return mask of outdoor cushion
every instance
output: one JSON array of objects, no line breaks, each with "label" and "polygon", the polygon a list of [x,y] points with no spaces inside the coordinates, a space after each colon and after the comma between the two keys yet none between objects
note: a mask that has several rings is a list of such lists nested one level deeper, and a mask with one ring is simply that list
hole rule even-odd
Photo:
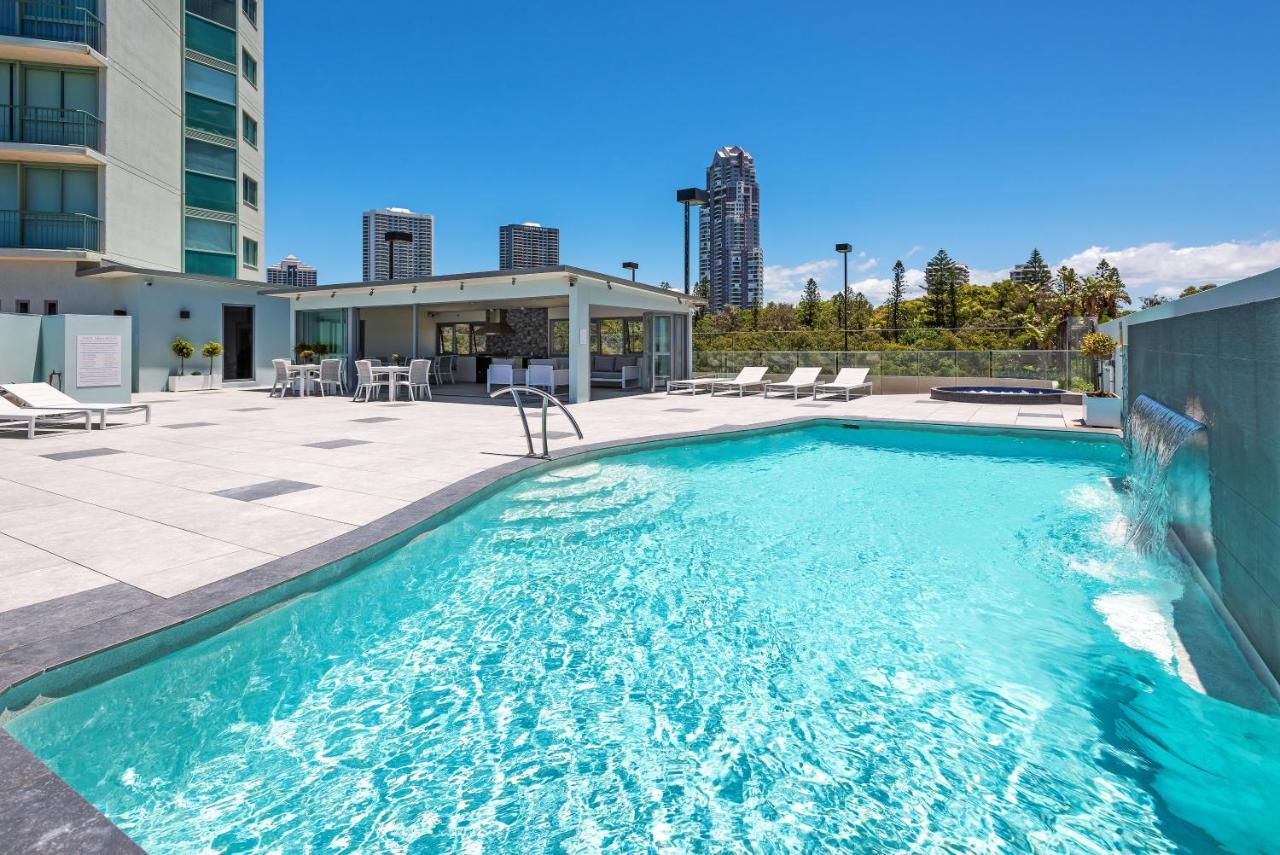
[{"label": "outdoor cushion", "polygon": [[615,357],[616,363],[616,370],[620,370],[624,366],[637,366],[639,361],[639,356],[634,355],[633,355]]},{"label": "outdoor cushion", "polygon": [[592,355],[592,371],[597,373],[606,372],[612,372],[616,371],[616,357],[610,356]]}]

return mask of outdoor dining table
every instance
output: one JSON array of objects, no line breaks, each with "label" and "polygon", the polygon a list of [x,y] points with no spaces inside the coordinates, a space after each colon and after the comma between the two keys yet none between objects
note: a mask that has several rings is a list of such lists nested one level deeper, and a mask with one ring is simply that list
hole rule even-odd
[{"label": "outdoor dining table", "polygon": [[409,366],[405,365],[383,365],[383,366],[371,366],[372,375],[376,378],[381,374],[386,374],[388,381],[388,390],[389,400],[393,401],[397,400],[397,392],[396,375],[401,374],[407,376],[409,373]]},{"label": "outdoor dining table", "polygon": [[310,383],[313,378],[318,379],[321,366],[317,364],[305,363],[299,364],[288,364],[287,367],[288,372],[298,374],[300,381],[299,386],[301,395],[305,396],[309,394]]}]

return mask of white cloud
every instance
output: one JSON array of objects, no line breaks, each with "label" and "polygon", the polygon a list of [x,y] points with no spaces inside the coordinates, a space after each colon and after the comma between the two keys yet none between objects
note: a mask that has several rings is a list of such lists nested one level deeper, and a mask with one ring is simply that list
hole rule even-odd
[{"label": "white cloud", "polygon": [[[814,278],[827,297],[826,291],[831,290],[830,283],[825,283],[825,279],[838,266],[834,258],[825,260],[806,262],[790,267],[778,265],[766,265],[763,272],[764,286],[764,299],[771,302],[798,303],[803,291],[804,285],[808,278]],[[839,290],[837,284],[833,290]]]},{"label": "white cloud", "polygon": [[1242,241],[1176,248],[1171,242],[1157,242],[1117,249],[1093,246],[1061,261],[1082,273],[1091,272],[1102,257],[1119,269],[1122,277],[1132,292],[1147,293],[1151,291],[1168,296],[1175,295],[1187,285],[1208,283],[1223,284],[1268,270],[1280,267],[1280,240],[1256,242]]}]

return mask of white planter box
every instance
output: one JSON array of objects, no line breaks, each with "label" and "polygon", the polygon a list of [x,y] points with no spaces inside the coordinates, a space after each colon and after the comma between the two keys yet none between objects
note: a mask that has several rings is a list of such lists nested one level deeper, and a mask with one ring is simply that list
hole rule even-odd
[{"label": "white planter box", "polygon": [[1122,399],[1117,397],[1111,398],[1085,395],[1084,399],[1084,420],[1086,425],[1097,427],[1110,427],[1117,428],[1121,427]]},{"label": "white planter box", "polygon": [[222,374],[211,374],[189,375],[171,375],[168,379],[168,391],[173,392],[194,391],[216,389],[222,388]]}]

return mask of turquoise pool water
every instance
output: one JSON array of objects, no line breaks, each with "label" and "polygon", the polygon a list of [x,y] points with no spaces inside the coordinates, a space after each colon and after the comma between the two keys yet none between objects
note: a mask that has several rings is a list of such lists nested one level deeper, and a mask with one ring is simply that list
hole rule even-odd
[{"label": "turquoise pool water", "polygon": [[1278,838],[1280,719],[1196,693],[1179,677],[1178,650],[1167,625],[1183,586],[1174,570],[1126,548],[1121,502],[1111,483],[1126,467],[1118,446],[1053,439],[830,426],[637,452],[557,469],[511,486],[361,573],[137,670],[14,718],[7,728],[149,851],[681,851],[721,849],[907,851],[1266,851]]}]

